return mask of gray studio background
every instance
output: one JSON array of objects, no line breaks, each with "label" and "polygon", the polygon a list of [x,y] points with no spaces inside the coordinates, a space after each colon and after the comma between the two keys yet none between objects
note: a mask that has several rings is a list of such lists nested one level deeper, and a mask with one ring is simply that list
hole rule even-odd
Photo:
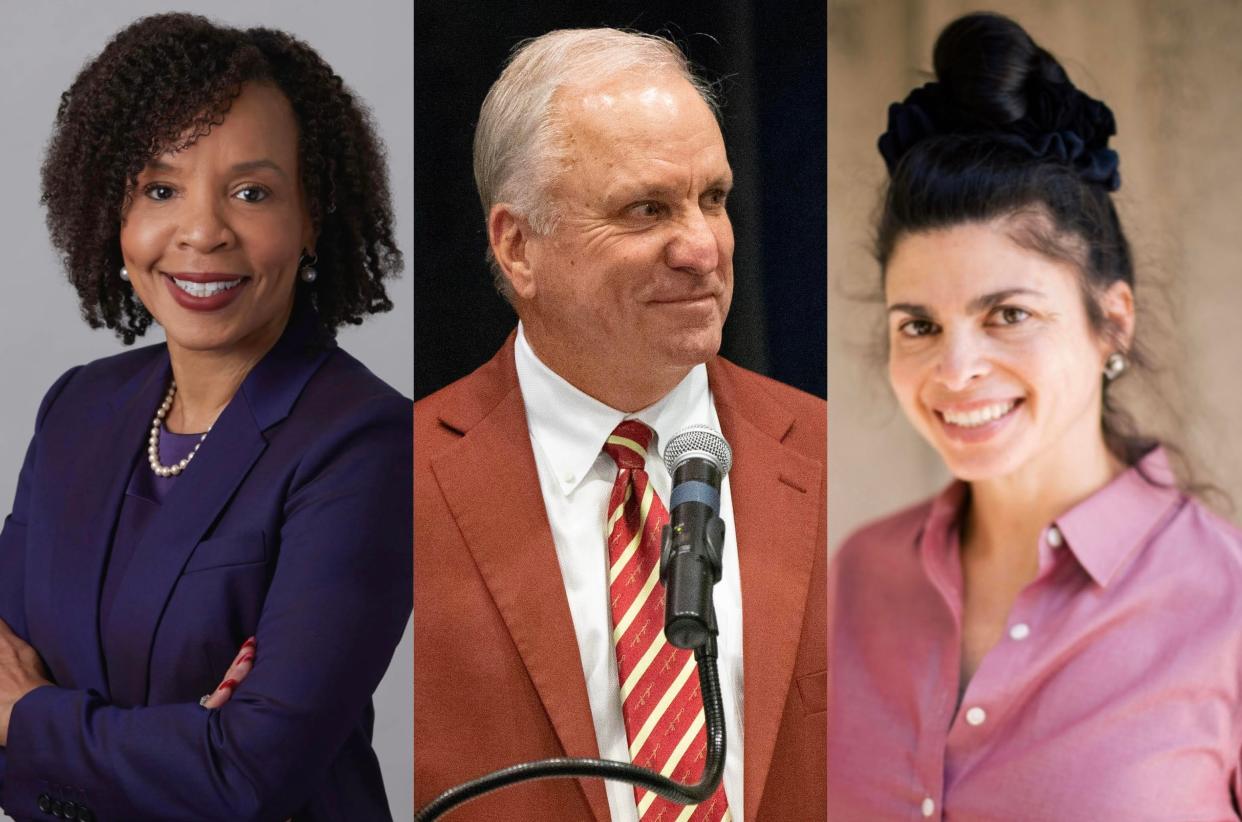
[{"label": "gray studio background", "polygon": [[[0,84],[4,123],[0,138],[0,228],[3,238],[3,295],[0,299],[0,340],[5,354],[0,362],[0,509],[7,515],[40,398],[55,379],[70,366],[122,351],[121,342],[107,329],[92,331],[79,318],[77,300],[50,248],[39,203],[38,167],[60,95],[86,61],[98,53],[112,34],[139,16],[164,11],[192,11],[238,26],[263,25],[285,30],[311,43],[371,108],[381,137],[387,145],[399,243],[407,258],[407,272],[388,287],[396,309],[340,333],[340,344],[408,397],[413,391],[412,277],[408,265],[412,252],[413,157],[413,13],[409,0],[352,0],[348,3],[298,2],[291,0],[187,0],[175,6],[153,0],[115,0],[105,3],[53,0],[47,3],[4,2],[5,20],[0,29]],[[375,742],[395,819],[412,819],[412,641],[409,626],[376,696]],[[162,341],[162,333],[155,326],[138,345]]]},{"label": "gray studio background", "polygon": [[1237,136],[1242,130],[1242,1],[1223,0],[1183,3],[1142,0],[828,0],[829,193],[829,383],[831,443],[829,454],[829,542],[834,548],[859,524],[932,495],[949,480],[940,458],[911,428],[893,398],[876,344],[885,331],[882,304],[858,298],[878,288],[878,267],[868,253],[885,166],[874,146],[885,125],[888,105],[931,77],[931,51],[936,35],[953,17],[984,8],[1012,16],[1061,61],[1077,86],[1111,106],[1117,119],[1122,188],[1114,197],[1135,253],[1139,330],[1160,369],[1151,380],[1127,375],[1117,387],[1146,432],[1166,436],[1186,452],[1199,480],[1213,483],[1232,497],[1232,508],[1219,496],[1207,496],[1208,503],[1236,522],[1242,514],[1242,373],[1237,362],[1242,351],[1242,235],[1237,226],[1242,203],[1242,166],[1237,159]]}]

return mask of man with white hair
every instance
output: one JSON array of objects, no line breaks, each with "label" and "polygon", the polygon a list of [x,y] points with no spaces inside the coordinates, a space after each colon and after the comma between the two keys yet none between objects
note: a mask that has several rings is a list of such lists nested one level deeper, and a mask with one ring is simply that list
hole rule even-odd
[{"label": "man with white hair", "polygon": [[658,456],[671,437],[693,423],[720,430],[734,448],[734,468],[722,483],[720,511],[726,525],[722,580],[712,591],[719,630],[719,664],[728,744],[722,787],[704,803],[685,807],[620,782],[553,780],[525,784],[478,799],[461,810],[462,819],[776,820],[824,818],[826,653],[826,412],[822,401],[728,363],[717,355],[733,287],[733,234],[725,203],[733,180],[709,87],[692,74],[680,49],[663,38],[608,29],[555,31],[519,47],[482,105],[475,137],[475,169],[498,287],[518,313],[519,326],[494,358],[478,370],[415,405],[415,800],[419,807],[452,785],[514,763],[565,755],[633,761],[684,782],[698,782],[704,759],[703,708],[693,656],[665,642],[657,550],[672,483]]}]

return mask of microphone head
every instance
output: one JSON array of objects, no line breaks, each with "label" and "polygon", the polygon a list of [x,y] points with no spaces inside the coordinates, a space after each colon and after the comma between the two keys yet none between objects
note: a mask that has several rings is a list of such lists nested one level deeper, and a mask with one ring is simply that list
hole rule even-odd
[{"label": "microphone head", "polygon": [[708,459],[716,465],[722,477],[730,470],[732,462],[732,450],[721,434],[708,425],[692,425],[673,436],[667,444],[664,451],[664,462],[670,474],[673,474],[677,466],[685,460],[694,457]]}]

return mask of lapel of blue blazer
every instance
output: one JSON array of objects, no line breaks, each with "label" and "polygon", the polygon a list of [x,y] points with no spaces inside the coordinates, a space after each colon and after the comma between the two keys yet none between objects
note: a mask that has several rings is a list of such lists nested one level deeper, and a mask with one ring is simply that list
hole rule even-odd
[{"label": "lapel of blue blazer", "polygon": [[37,622],[58,635],[54,638],[36,638],[56,679],[62,686],[93,689],[108,694],[97,620],[102,583],[111,539],[131,472],[145,446],[151,419],[166,390],[170,372],[167,354],[158,355],[86,415],[95,430],[74,466],[69,466],[62,493],[66,502],[61,508],[67,515],[46,524],[48,531],[34,536],[48,541],[50,548],[46,553],[33,552],[34,560],[46,556],[49,568],[31,577],[45,579],[56,588],[45,596],[29,598],[31,608],[45,607],[56,611]]},{"label": "lapel of blue blazer", "polygon": [[190,467],[176,483],[137,546],[126,576],[119,587],[112,619],[129,633],[123,658],[109,660],[115,698],[127,704],[146,704],[151,673],[148,669],[155,631],[164,607],[192,551],[215,522],[267,445],[263,431],[286,417],[303,388],[330,353],[322,346],[312,347],[314,316],[305,311],[295,314],[281,339],[249,373],[243,384],[217,420]]}]

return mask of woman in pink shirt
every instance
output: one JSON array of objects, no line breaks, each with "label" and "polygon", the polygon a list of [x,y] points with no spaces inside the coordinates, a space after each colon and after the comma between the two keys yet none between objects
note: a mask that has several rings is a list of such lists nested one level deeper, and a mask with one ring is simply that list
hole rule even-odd
[{"label": "woman in pink shirt", "polygon": [[1135,344],[1134,276],[1130,252],[1110,195],[1120,184],[1112,112],[1074,87],[1057,61],[1006,17],[974,13],[949,24],[934,47],[936,79],[893,106],[879,145],[891,177],[876,236],[888,316],[889,376],[904,413],[958,479],[936,498],[860,529],[844,544],[834,564],[829,687],[829,816],[833,822],[936,819],[1001,821],[1238,820],[1242,742],[1242,533],[1178,489],[1163,448],[1134,434],[1111,398],[1112,384],[1142,359]]}]

